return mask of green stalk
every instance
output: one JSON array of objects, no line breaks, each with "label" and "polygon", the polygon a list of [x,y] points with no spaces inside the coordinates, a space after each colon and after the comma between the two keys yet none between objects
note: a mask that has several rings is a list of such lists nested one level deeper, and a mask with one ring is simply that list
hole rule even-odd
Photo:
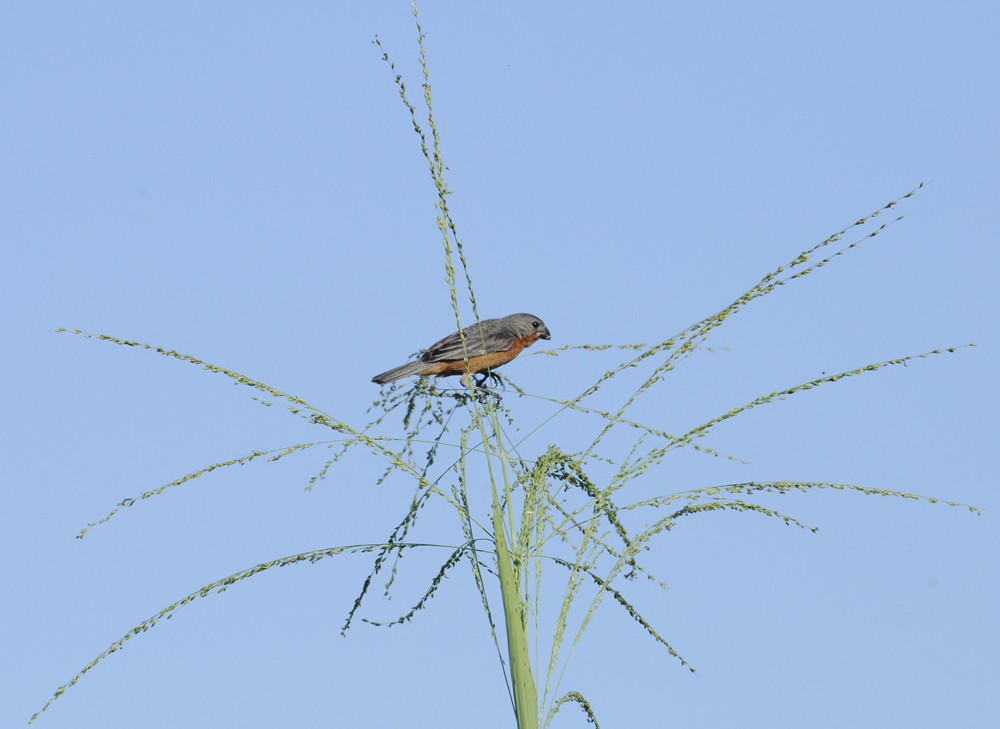
[{"label": "green stalk", "polygon": [[493,492],[493,513],[492,518],[495,537],[497,560],[507,639],[508,654],[510,664],[518,729],[538,729],[537,693],[530,666],[526,625],[523,613],[524,607],[519,582],[506,541],[502,513],[495,486]]}]

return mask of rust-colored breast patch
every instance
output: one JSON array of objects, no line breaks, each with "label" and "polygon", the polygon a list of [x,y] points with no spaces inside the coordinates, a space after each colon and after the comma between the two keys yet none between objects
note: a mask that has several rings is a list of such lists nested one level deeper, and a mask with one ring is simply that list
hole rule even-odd
[{"label": "rust-colored breast patch", "polygon": [[[493,352],[469,358],[469,368],[471,372],[478,373],[495,369],[513,360],[520,354],[522,350],[534,343],[540,336],[535,332],[521,337],[516,337],[513,344],[508,350],[501,352]],[[462,374],[466,371],[463,359],[430,363],[423,370],[423,374],[435,374],[440,376]]]}]

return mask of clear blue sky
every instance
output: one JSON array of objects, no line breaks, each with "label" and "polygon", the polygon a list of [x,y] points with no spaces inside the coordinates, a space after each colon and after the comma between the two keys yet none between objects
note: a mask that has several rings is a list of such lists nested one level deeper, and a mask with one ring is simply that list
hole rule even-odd
[{"label": "clear blue sky", "polygon": [[[648,559],[669,590],[634,586],[635,602],[699,670],[691,676],[613,606],[606,606],[576,652],[563,686],[586,694],[605,727],[996,727],[1000,717],[1000,536],[997,485],[998,43],[1000,11],[994,2],[537,4],[455,2],[422,7],[436,108],[458,221],[484,316],[530,310],[546,319],[555,345],[661,340],[720,308],[781,262],[923,181],[932,183],[899,209],[907,218],[847,257],[746,309],[656,390],[633,416],[676,432],[765,393],[830,372],[970,341],[980,346],[831,385],[749,413],[716,430],[705,444],[749,461],[745,465],[687,453],[668,461],[641,483],[644,494],[745,480],[824,480],[900,489],[988,507],[983,517],[940,506],[822,491],[772,502],[820,530],[814,535],[748,514],[706,515],[678,526]],[[317,437],[317,430],[194,366],[54,332],[72,326],[176,348],[298,394],[339,418],[360,425],[378,389],[368,379],[452,329],[430,183],[404,108],[371,40],[377,32],[419,98],[415,37],[408,3],[6,3],[0,11],[3,376],[3,599],[0,726],[20,726],[60,685],[130,627],[205,583],[265,560],[314,548],[384,539],[413,492],[401,478],[376,487],[379,465],[363,455],[343,461],[314,492],[302,489],[327,452],[217,473],[127,511],[78,542],[73,535],[120,500],[218,460]],[[514,721],[468,569],[459,569],[413,625],[383,630],[360,625],[344,640],[338,630],[368,565],[364,559],[339,559],[267,573],[186,608],[97,667],[41,717],[37,727],[511,727]],[[506,372],[531,391],[569,398],[618,360],[608,354],[520,358]],[[370,618],[395,618],[421,592],[431,563],[414,553],[392,602],[372,601]],[[563,415],[528,441],[532,452],[593,437],[593,422]],[[523,433],[552,412],[545,403],[508,398]],[[429,517],[419,537],[445,539]],[[584,725],[571,709],[554,726]]]}]

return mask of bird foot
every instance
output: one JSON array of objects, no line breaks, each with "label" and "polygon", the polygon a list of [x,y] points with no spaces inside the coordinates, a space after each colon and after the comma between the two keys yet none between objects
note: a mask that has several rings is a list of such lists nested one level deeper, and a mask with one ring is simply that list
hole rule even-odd
[{"label": "bird foot", "polygon": [[478,401],[484,405],[487,401],[488,397],[492,395],[495,399],[495,403],[498,407],[502,401],[501,395],[497,392],[486,387],[485,384],[488,380],[492,380],[495,385],[502,384],[502,378],[497,374],[493,372],[484,373],[480,379],[474,381]]},{"label": "bird foot", "polygon": [[494,372],[483,372],[481,378],[476,383],[477,389],[482,389],[489,378],[496,386],[502,384],[502,379],[500,375]]}]

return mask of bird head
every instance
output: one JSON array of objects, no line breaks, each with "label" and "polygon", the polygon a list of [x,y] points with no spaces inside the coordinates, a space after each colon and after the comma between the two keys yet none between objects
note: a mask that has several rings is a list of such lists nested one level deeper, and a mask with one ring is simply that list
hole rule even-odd
[{"label": "bird head", "polygon": [[526,313],[518,313],[506,317],[507,321],[512,325],[519,336],[526,336],[532,334],[537,334],[539,338],[547,340],[551,338],[550,332],[548,328],[540,318],[534,315]]}]

